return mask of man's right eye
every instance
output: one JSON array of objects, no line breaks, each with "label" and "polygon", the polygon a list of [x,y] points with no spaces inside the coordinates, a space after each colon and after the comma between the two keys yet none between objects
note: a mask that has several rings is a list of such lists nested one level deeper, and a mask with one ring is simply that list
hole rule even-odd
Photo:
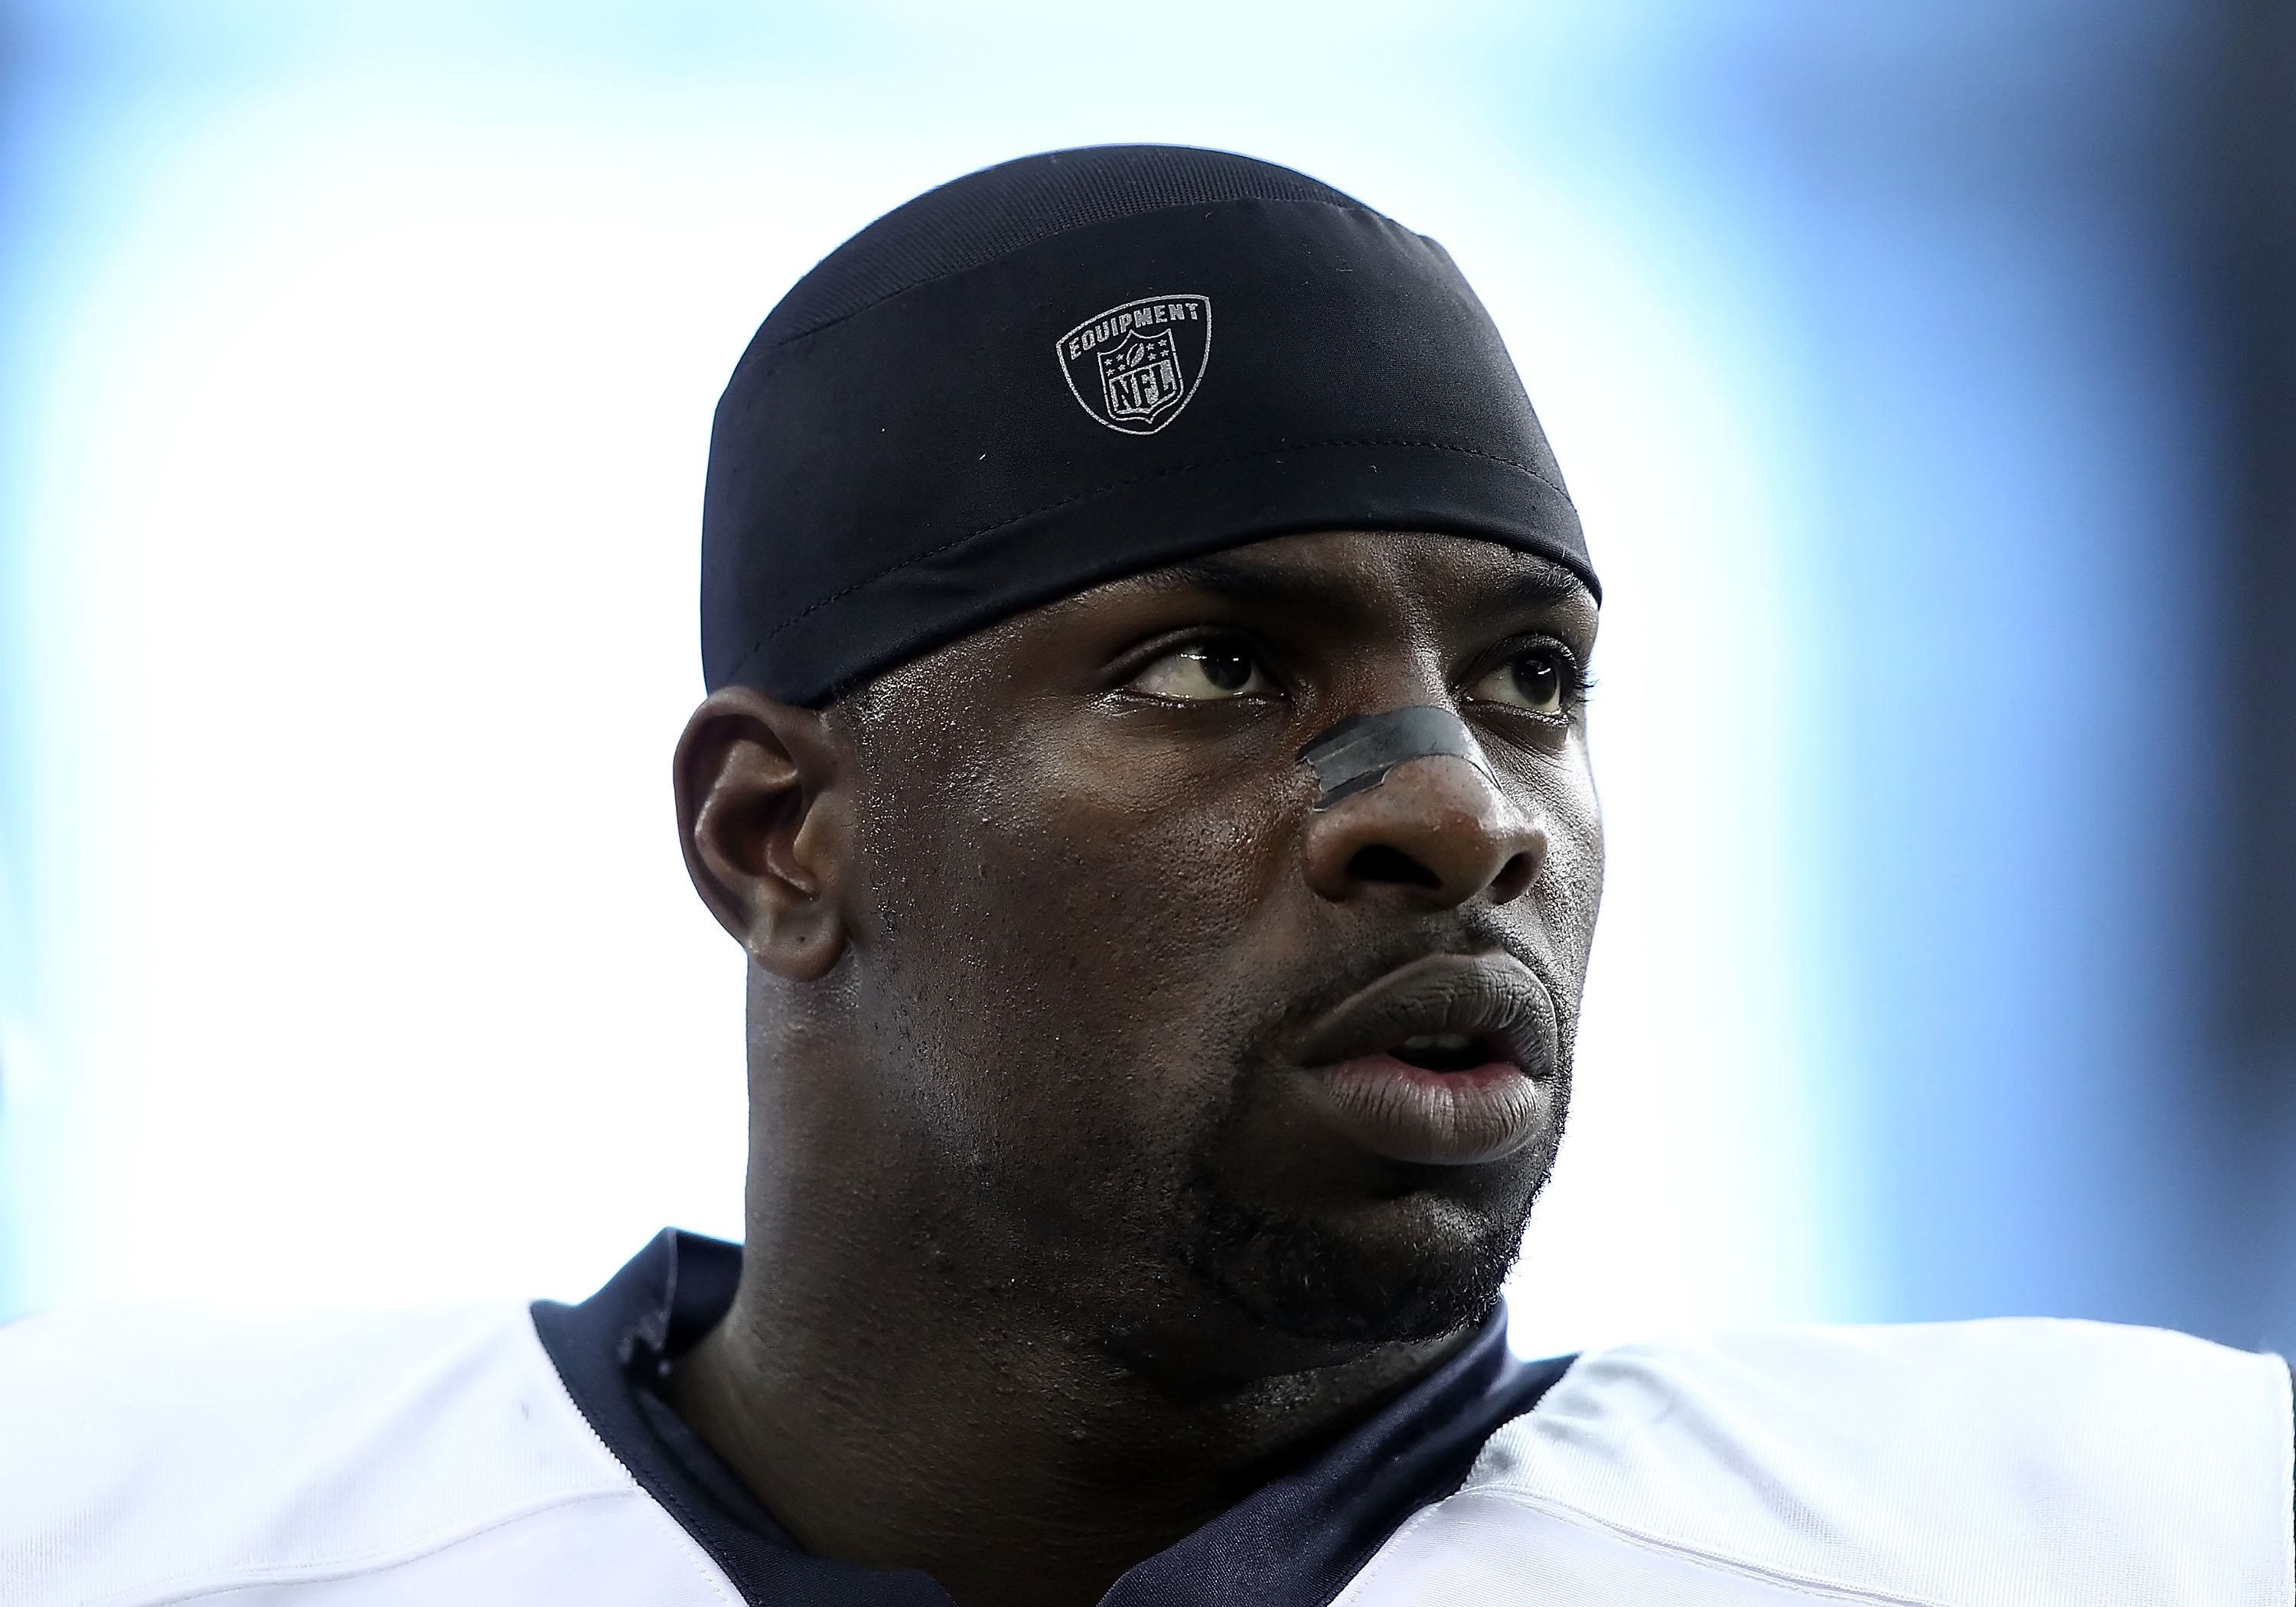
[{"label": "man's right eye", "polygon": [[1194,643],[1170,652],[1146,667],[1128,685],[1131,691],[1175,701],[1217,701],[1272,691],[1271,684],[1250,652],[1239,643],[1217,641]]}]

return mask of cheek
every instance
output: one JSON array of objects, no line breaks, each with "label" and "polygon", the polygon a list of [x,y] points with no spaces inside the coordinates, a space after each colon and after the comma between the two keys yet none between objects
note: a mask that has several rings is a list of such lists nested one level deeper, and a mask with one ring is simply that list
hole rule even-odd
[{"label": "cheek", "polygon": [[1600,804],[1590,774],[1582,765],[1546,791],[1544,802],[1550,824],[1548,863],[1541,881],[1545,920],[1557,942],[1576,956],[1578,970],[1583,972],[1596,922],[1603,884],[1605,850]]},{"label": "cheek", "polygon": [[1013,746],[987,750],[930,792],[887,797],[866,835],[882,931],[865,966],[877,969],[898,996],[904,1061],[968,1108],[977,1140],[994,1142],[987,1129],[1023,1130],[1063,1150],[1181,1139],[1227,1098],[1238,1022],[1250,1017],[1248,949],[1295,855],[1264,788],[1209,786],[1087,751],[1058,756]]},{"label": "cheek", "polygon": [[1296,841],[1279,809],[1275,781],[1249,767],[1222,775],[1158,766],[1154,756],[1086,750],[1023,772],[1029,807],[1013,812],[1012,834],[993,845],[1032,908],[1058,907],[1061,939],[1088,947],[1102,958],[1107,984],[1119,991],[1151,979],[1166,988],[1210,982],[1228,964],[1294,869]]},{"label": "cheek", "polygon": [[1083,947],[1105,959],[1112,982],[1128,967],[1182,968],[1221,949],[1240,933],[1292,862],[1294,848],[1282,807],[1283,782],[1257,744],[1146,740],[1092,717],[988,756],[968,788],[977,805],[964,811],[978,835],[970,849],[1017,916],[1041,939]]}]

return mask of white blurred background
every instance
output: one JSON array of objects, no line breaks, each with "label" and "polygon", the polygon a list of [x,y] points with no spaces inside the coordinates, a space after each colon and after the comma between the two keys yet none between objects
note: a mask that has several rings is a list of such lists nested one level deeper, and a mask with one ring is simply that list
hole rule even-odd
[{"label": "white blurred background", "polygon": [[[737,1237],[743,1152],[740,960],[687,889],[672,834],[667,758],[700,685],[694,627],[698,512],[710,406],[752,329],[791,282],[853,230],[925,186],[1030,150],[1135,139],[1227,146],[1303,168],[1446,242],[1504,329],[1580,504],[1609,594],[1594,722],[1612,857],[1570,1136],[1515,1282],[1515,1343],[1542,1354],[1689,1324],[2052,1310],[2181,1322],[2253,1343],[2265,1321],[2184,1271],[2218,1219],[2210,1119],[2163,1098],[2185,995],[2129,984],[2188,947],[2178,860],[2113,879],[2110,823],[2065,824],[2126,750],[2082,718],[2095,677],[2061,650],[2136,611],[2169,646],[2206,637],[2207,609],[2159,561],[2178,537],[2183,366],[2157,334],[2152,258],[2115,234],[2127,198],[2094,184],[2114,61],[2175,58],[2177,29],[2141,5],[2101,13],[2083,45],[2035,46],[2038,4],[1849,23],[1797,4],[1730,9],[1682,0],[996,5],[53,0],[14,7],[8,50],[0,546],[0,1313],[106,1298],[361,1304],[586,1292],[666,1222]],[[2212,808],[2170,735],[2136,804],[2171,823]],[[1997,164],[1956,157],[1969,117],[1995,119]]]}]

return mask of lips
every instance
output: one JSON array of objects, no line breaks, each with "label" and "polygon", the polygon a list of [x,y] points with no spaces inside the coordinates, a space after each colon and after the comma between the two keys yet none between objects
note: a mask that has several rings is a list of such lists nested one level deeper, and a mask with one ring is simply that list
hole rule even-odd
[{"label": "lips", "polygon": [[1313,1024],[1300,1040],[1297,1060],[1307,1068],[1309,1095],[1327,1120],[1360,1148],[1395,1160],[1443,1166],[1475,1166],[1504,1159],[1537,1141],[1549,1127],[1558,1034],[1552,1000],[1536,975],[1510,955],[1432,955],[1402,967],[1349,998]]}]

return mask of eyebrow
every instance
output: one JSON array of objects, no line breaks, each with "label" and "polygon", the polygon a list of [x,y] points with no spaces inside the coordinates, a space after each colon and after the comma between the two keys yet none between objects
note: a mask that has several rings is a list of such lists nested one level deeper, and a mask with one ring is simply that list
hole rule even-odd
[{"label": "eyebrow", "polygon": [[[1273,609],[1310,610],[1342,613],[1353,611],[1360,603],[1352,586],[1327,572],[1261,564],[1233,553],[1216,553],[1168,566],[1162,573],[1173,586],[1195,586],[1239,603]],[[1493,612],[1530,612],[1550,608],[1587,592],[1586,583],[1566,566],[1536,554],[1521,553],[1529,567],[1506,578],[1490,604]]]},{"label": "eyebrow", "polygon": [[1188,587],[1208,591],[1230,601],[1273,610],[1351,611],[1358,602],[1344,581],[1328,572],[1263,565],[1226,554],[1216,553],[1168,567],[1164,572],[1165,582],[1173,588]]},{"label": "eyebrow", "polygon": [[1525,553],[1532,567],[1507,581],[1506,588],[1511,603],[1525,609],[1554,606],[1569,601],[1582,594],[1592,596],[1585,580],[1563,564],[1537,554]]}]

